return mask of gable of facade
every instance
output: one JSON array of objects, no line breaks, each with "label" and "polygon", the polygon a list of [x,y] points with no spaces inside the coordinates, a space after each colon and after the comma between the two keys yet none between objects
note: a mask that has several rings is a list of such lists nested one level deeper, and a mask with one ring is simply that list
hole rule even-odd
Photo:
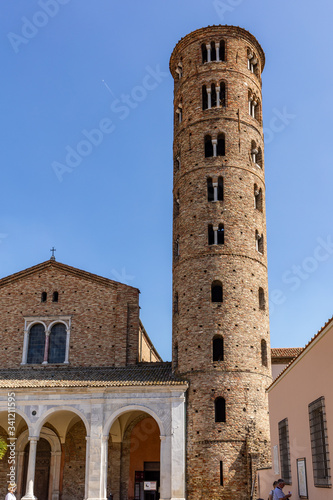
[{"label": "gable of facade", "polygon": [[144,339],[144,347],[152,345],[139,321],[139,290],[135,288],[73,268],[51,260],[0,280],[0,318],[2,329],[2,347],[0,353],[0,362],[3,368],[12,368],[27,364],[69,364],[73,366],[123,366],[143,360],[139,356],[140,332]]}]

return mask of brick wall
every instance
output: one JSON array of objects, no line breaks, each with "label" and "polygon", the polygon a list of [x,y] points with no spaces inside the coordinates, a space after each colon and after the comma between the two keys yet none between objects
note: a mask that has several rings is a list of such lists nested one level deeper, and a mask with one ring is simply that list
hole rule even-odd
[{"label": "brick wall", "polygon": [[[134,288],[76,270],[53,261],[49,261],[34,268],[0,280],[0,311],[1,333],[0,361],[3,368],[18,368],[22,360],[25,316],[44,317],[54,319],[60,316],[71,316],[71,329],[69,355],[69,363],[73,366],[102,366],[111,365],[120,366],[136,363],[138,354],[139,318],[138,290]],[[58,302],[52,302],[52,296],[55,290],[59,295]],[[41,302],[41,292],[47,292],[47,302]]]}]

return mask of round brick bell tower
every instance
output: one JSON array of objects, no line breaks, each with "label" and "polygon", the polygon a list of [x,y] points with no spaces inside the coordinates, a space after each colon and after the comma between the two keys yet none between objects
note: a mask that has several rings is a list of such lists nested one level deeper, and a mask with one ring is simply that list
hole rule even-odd
[{"label": "round brick bell tower", "polygon": [[265,390],[271,381],[269,332],[263,141],[261,102],[261,74],[265,61],[264,52],[255,38],[244,29],[230,26],[213,26],[194,31],[179,41],[171,55],[170,68],[174,81],[174,173],[173,272],[173,365],[176,372],[190,382],[187,406],[187,434],[186,479],[188,500],[249,499],[255,485],[256,469],[269,463],[269,431],[268,404]]}]

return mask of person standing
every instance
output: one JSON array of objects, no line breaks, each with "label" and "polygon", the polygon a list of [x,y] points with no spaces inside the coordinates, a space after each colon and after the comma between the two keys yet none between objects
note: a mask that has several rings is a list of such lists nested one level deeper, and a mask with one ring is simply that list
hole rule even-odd
[{"label": "person standing", "polygon": [[276,486],[278,483],[278,481],[274,481],[273,483],[273,487],[269,494],[268,500],[273,500],[274,496],[274,490]]},{"label": "person standing", "polygon": [[277,484],[274,490],[273,500],[286,500],[291,497],[292,494],[289,492],[288,494],[284,494],[283,489],[283,488],[285,485],[285,483],[283,479],[278,479]]},{"label": "person standing", "polygon": [[16,498],[15,493],[17,488],[16,484],[9,484],[8,488],[8,492],[5,498],[5,500],[16,500]]}]

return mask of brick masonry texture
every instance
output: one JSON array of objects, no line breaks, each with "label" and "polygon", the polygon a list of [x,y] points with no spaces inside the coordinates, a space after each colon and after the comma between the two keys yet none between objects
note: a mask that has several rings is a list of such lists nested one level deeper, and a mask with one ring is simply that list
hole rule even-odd
[{"label": "brick masonry texture", "polygon": [[[22,361],[24,330],[24,317],[29,316],[43,317],[55,319],[61,316],[71,316],[71,329],[69,355],[69,366],[123,366],[136,363],[138,359],[139,315],[139,290],[134,288],[80,271],[51,260],[34,267],[0,280],[0,316],[2,328],[3,342],[0,348],[0,361],[2,368],[18,368]],[[59,302],[52,302],[52,295],[55,290],[59,295]],[[41,302],[41,292],[47,292],[47,302]]]},{"label": "brick masonry texture", "polygon": [[[257,467],[267,465],[269,458],[269,433],[268,404],[265,390],[271,380],[270,355],[263,363],[262,342],[269,348],[268,286],[267,275],[264,161],[260,168],[251,158],[252,143],[264,150],[261,114],[261,74],[265,60],[261,47],[251,34],[239,27],[215,26],[198,30],[186,36],[176,45],[170,60],[170,69],[175,81],[174,96],[174,158],[180,158],[180,168],[174,167],[174,198],[179,200],[179,207],[174,211],[173,249],[178,239],[179,249],[177,256],[174,250],[173,269],[173,295],[178,297],[178,308],[174,307],[173,322],[173,362],[176,373],[190,381],[187,410],[187,499],[248,499]],[[226,84],[226,106],[202,110],[202,87],[221,82]],[[225,41],[226,51],[225,61],[202,63],[201,44]],[[209,134],[214,140],[220,132],[225,134],[225,156],[204,158],[204,137]],[[207,202],[207,177],[215,179],[222,176],[224,181],[224,201]],[[216,225],[224,223],[225,241],[223,245],[208,245],[208,224]],[[224,361],[213,361],[212,350],[213,338],[218,335],[224,338]],[[226,404],[226,422],[215,422],[214,402],[217,397],[224,397]],[[211,284],[216,280],[222,281],[223,289],[223,303],[211,303]],[[259,113],[256,120],[249,113],[249,92],[256,95]],[[263,211],[256,209],[254,203],[254,185],[263,191]],[[248,51],[253,53],[258,61],[256,74],[248,70]],[[262,254],[256,250],[256,231],[264,236],[264,250]],[[259,287],[265,291],[265,310],[259,308]],[[220,462],[223,462],[223,487],[220,483]],[[182,78],[175,72],[180,62],[182,66]],[[179,124],[177,110],[182,107],[182,120]]]}]

